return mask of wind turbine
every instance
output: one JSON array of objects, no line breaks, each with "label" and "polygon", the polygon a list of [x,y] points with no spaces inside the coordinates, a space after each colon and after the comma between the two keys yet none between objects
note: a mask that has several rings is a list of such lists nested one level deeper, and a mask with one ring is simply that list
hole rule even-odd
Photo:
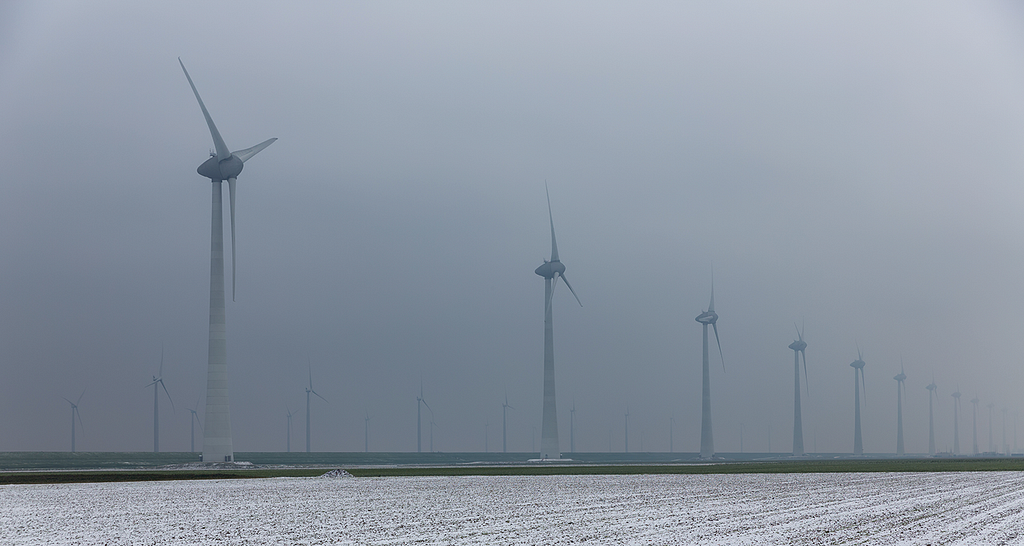
[{"label": "wind turbine", "polygon": [[170,397],[162,378],[163,354],[163,348],[161,351],[161,358],[159,372],[159,376],[154,375],[152,382],[143,388],[153,386],[154,390],[154,452],[159,452],[159,419],[158,396],[159,388],[162,387],[172,406],[172,411],[174,411],[173,401]]},{"label": "wind turbine", "polygon": [[507,420],[506,413],[508,409],[515,409],[508,404],[507,395],[507,391],[505,395],[505,400],[502,405],[503,411],[503,453],[507,453]]},{"label": "wind turbine", "polygon": [[670,444],[670,453],[674,453],[674,415],[670,415],[670,432],[669,436]]},{"label": "wind turbine", "polygon": [[[863,456],[863,450],[861,424],[861,408],[860,393],[861,385],[864,384],[865,396],[865,406],[866,404],[866,385],[863,371],[865,363],[862,359],[862,354],[858,346],[858,359],[849,365],[855,369],[855,420],[854,443],[854,456]],[[857,381],[859,376],[860,382]]]},{"label": "wind turbine", "polygon": [[370,420],[369,416],[367,411],[364,421],[364,452],[368,453],[368,424]]},{"label": "wind turbine", "polygon": [[953,451],[954,455],[960,455],[959,428],[959,414],[961,406],[960,398],[961,394],[957,385],[957,389],[951,396],[955,398],[954,405],[954,442]]},{"label": "wind turbine", "polygon": [[995,452],[993,433],[993,423],[992,410],[994,407],[994,403],[988,403],[989,415],[988,423],[989,427],[989,447],[988,452]]},{"label": "wind turbine", "polygon": [[570,412],[570,452],[575,454],[574,430],[575,406],[574,399],[572,405]]},{"label": "wind turbine", "polygon": [[314,395],[327,402],[327,400],[313,390],[311,375],[311,362],[309,365],[309,385],[305,390],[307,398],[306,427],[306,451],[307,453],[311,452],[311,395]]},{"label": "wind turbine", "polygon": [[439,428],[436,424],[433,419],[433,415],[431,415],[430,428],[430,452],[432,453],[434,452],[433,441],[433,434],[434,428]]},{"label": "wind turbine", "polygon": [[625,415],[625,447],[624,451],[627,453],[629,452],[628,447],[629,434],[628,433],[629,415],[629,410],[627,405]]},{"label": "wind turbine", "polygon": [[710,372],[709,357],[709,348],[708,325],[713,327],[721,358],[724,372],[724,358],[717,329],[717,321],[719,317],[714,308],[714,286],[712,277],[711,295],[710,302],[707,310],[698,315],[695,320],[703,325],[702,397],[702,409],[700,458],[705,459],[713,458],[714,453],[711,412]]},{"label": "wind turbine", "polygon": [[212,181],[211,256],[210,310],[207,388],[203,453],[203,462],[233,461],[233,452],[228,395],[224,271],[222,181],[228,180],[229,194],[230,222],[232,238],[232,300],[235,293],[235,182],[245,162],[274,142],[276,137],[246,149],[230,152],[200,96],[180,57],[179,62],[194,93],[209,128],[215,148],[210,158],[198,167],[197,172]]},{"label": "wind turbine", "polygon": [[198,422],[202,432],[202,424],[198,417],[197,411],[199,402],[197,398],[197,402],[194,408],[189,408],[190,414],[191,444],[191,452],[195,452],[194,431],[195,424]]},{"label": "wind turbine", "polygon": [[553,223],[549,192],[545,183],[549,212],[551,236],[551,258],[535,269],[535,273],[545,279],[544,361],[542,423],[540,459],[561,459],[557,422],[555,387],[552,311],[552,299],[559,277],[563,280],[579,304],[583,306],[564,274],[566,268],[559,260]]},{"label": "wind turbine", "polygon": [[417,452],[422,452],[421,447],[421,404],[427,408],[432,414],[432,410],[426,402],[423,396],[423,385],[421,379],[421,384],[420,393],[417,397]]},{"label": "wind turbine", "polygon": [[1002,418],[1002,437],[1001,435],[1002,443],[1001,448],[1004,455],[1009,456],[1008,444],[1006,440],[1006,420],[1007,408],[1001,408]]},{"label": "wind turbine", "polygon": [[801,456],[805,454],[804,448],[802,424],[802,417],[800,393],[800,356],[803,355],[805,378],[805,388],[809,390],[809,384],[807,381],[806,357],[805,350],[807,346],[802,337],[803,331],[797,328],[798,339],[790,344],[789,348],[794,351],[794,379],[795,383],[794,398],[794,419],[793,456]]},{"label": "wind turbine", "polygon": [[977,414],[978,404],[980,401],[976,395],[971,401],[973,408],[972,414],[973,428],[973,454],[978,456],[979,452],[977,434]]},{"label": "wind turbine", "polygon": [[902,395],[905,390],[905,382],[906,376],[904,372],[903,363],[901,357],[901,372],[893,378],[897,381],[898,404],[897,411],[897,443],[896,456],[905,456],[904,441],[903,422],[902,399]]},{"label": "wind turbine", "polygon": [[76,402],[72,402],[66,398],[62,398],[69,403],[71,408],[71,451],[72,453],[76,452],[76,429],[75,420],[76,416],[84,431],[84,423],[82,423],[78,408],[78,404],[84,395],[84,390]]},{"label": "wind turbine", "polygon": [[287,437],[286,446],[287,452],[290,452],[291,429],[293,413],[289,410],[291,409],[286,406],[287,416]]},{"label": "wind turbine", "polygon": [[926,386],[929,392],[929,455],[935,455],[936,451],[935,444],[935,439],[933,415],[933,395],[937,398],[937,386],[934,381],[934,375],[932,381],[929,385]]}]

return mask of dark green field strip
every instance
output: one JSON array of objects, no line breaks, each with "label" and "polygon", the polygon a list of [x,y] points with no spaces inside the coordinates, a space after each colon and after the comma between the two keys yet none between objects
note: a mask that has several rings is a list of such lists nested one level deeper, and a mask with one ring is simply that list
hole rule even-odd
[{"label": "dark green field strip", "polygon": [[6,472],[0,473],[0,485],[25,484],[57,484],[80,483],[192,480],[251,479],[281,477],[314,477],[325,473],[325,469],[315,469],[297,468],[295,469],[257,469],[235,470],[164,470],[82,471]]},{"label": "dark green field strip", "polygon": [[354,477],[445,476],[530,476],[553,475],[626,475],[649,474],[729,474],[764,473],[911,472],[1015,471],[1024,471],[1024,460],[1012,459],[916,459],[908,460],[791,461],[702,464],[614,465],[566,465],[421,467],[345,468]]}]

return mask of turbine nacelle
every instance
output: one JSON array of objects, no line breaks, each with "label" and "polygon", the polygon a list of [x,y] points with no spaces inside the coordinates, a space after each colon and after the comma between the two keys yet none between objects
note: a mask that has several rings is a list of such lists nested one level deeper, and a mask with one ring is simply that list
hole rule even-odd
[{"label": "turbine nacelle", "polygon": [[713,310],[702,312],[702,313],[695,318],[696,321],[702,324],[709,325],[713,325],[718,321],[719,315]]},{"label": "turbine nacelle", "polygon": [[243,162],[237,155],[232,154],[226,159],[220,161],[214,153],[210,158],[200,165],[197,169],[198,174],[214,181],[221,181],[236,178],[243,168]]},{"label": "turbine nacelle", "polygon": [[788,348],[795,351],[803,352],[807,348],[807,343],[801,340],[797,340],[790,344]]},{"label": "turbine nacelle", "polygon": [[895,376],[894,375],[894,380],[901,382],[905,380],[907,376],[903,373],[901,371],[901,373]]},{"label": "turbine nacelle", "polygon": [[858,369],[863,369],[866,363],[862,360],[858,359],[850,364],[850,366],[855,368]]},{"label": "turbine nacelle", "polygon": [[542,265],[535,269],[534,273],[547,279],[552,279],[557,275],[562,276],[566,268],[559,260],[550,261],[545,260]]}]

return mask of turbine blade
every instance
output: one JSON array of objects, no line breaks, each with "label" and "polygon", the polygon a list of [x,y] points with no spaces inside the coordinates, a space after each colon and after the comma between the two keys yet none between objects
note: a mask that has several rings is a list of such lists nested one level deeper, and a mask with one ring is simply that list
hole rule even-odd
[{"label": "turbine blade", "polygon": [[233,152],[233,154],[240,159],[243,163],[276,141],[276,137],[267,140],[261,143],[246,149]]},{"label": "turbine blade", "polygon": [[864,369],[860,367],[860,372],[862,383],[862,389],[864,393],[864,397],[865,407],[866,405],[866,383],[864,373]]},{"label": "turbine blade", "polygon": [[162,368],[164,360],[164,346],[162,342],[161,349],[161,357],[159,371],[159,377],[162,377]]},{"label": "turbine blade", "polygon": [[164,383],[161,378],[159,382],[160,385],[163,389],[168,398],[168,399],[172,405],[172,412],[176,412],[173,402],[168,392]]},{"label": "turbine blade", "polygon": [[432,410],[425,400],[421,396],[420,400],[431,412],[432,414]]},{"label": "turbine blade", "polygon": [[73,406],[76,404],[72,402],[68,399],[66,397],[62,397],[62,399],[63,399]]},{"label": "turbine blade", "polygon": [[326,402],[330,403],[324,398],[315,391],[311,390],[312,393]]},{"label": "turbine blade", "polygon": [[82,432],[84,432],[84,424],[81,419],[79,410],[78,409],[76,405],[73,409],[73,410],[75,414],[78,418],[79,423],[82,429]]},{"label": "turbine blade", "polygon": [[235,301],[236,271],[236,246],[235,223],[235,197],[236,179],[233,177],[228,179],[229,193],[230,224],[231,234],[232,275],[232,301]]},{"label": "turbine blade", "polygon": [[550,261],[554,262],[559,261],[556,242],[555,233],[553,225],[553,218],[550,201],[550,197],[546,180],[545,183],[545,188],[547,199],[549,211],[549,217],[551,232],[551,238],[552,246],[551,259]]},{"label": "turbine blade", "polygon": [[723,371],[725,371],[724,356],[721,348],[719,336],[717,329],[717,323],[712,323],[717,343],[720,350],[720,356],[722,361],[723,367]]},{"label": "turbine blade", "polygon": [[77,407],[77,405],[80,401],[84,395],[85,390],[83,390],[83,391],[80,395],[80,396],[75,404]]},{"label": "turbine blade", "polygon": [[559,276],[556,272],[552,280],[552,286],[546,302],[545,313],[547,313],[551,308],[553,298],[557,284]]},{"label": "turbine blade", "polygon": [[228,148],[215,125],[192,80],[179,56],[179,62],[198,101],[207,123],[212,136],[217,153],[217,158],[219,162],[229,158],[231,154]]},{"label": "turbine blade", "polygon": [[713,277],[712,275],[711,290],[711,294],[710,301],[708,309],[708,312],[714,312],[714,282]]},{"label": "turbine blade", "polygon": [[801,351],[801,352],[803,359],[804,368],[805,376],[805,389],[809,397],[809,383],[807,374],[806,357],[805,351]]},{"label": "turbine blade", "polygon": [[575,293],[564,274],[564,273],[559,275],[565,283],[569,289],[570,291],[574,296],[580,306],[582,307],[582,304],[578,297]]}]

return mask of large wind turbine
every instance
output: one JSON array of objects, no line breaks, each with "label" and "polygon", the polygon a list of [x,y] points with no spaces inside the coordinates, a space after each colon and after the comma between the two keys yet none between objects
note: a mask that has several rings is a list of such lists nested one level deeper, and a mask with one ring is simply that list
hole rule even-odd
[{"label": "large wind turbine", "polygon": [[862,359],[862,353],[858,347],[858,359],[849,365],[855,369],[855,419],[854,442],[854,455],[859,456],[863,455],[863,450],[861,424],[861,411],[860,388],[863,383],[865,391],[865,403],[866,401],[866,384],[864,380],[864,370],[865,363]]},{"label": "large wind turbine", "polygon": [[804,447],[802,425],[802,417],[800,391],[800,356],[803,354],[805,382],[805,389],[810,389],[807,380],[806,355],[805,350],[807,346],[802,337],[803,331],[797,328],[798,339],[789,345],[789,348],[794,351],[794,419],[793,456],[801,456],[805,454]]},{"label": "large wind turbine", "polygon": [[711,295],[710,302],[707,310],[698,315],[695,320],[703,325],[702,396],[702,406],[701,437],[700,458],[707,459],[713,457],[714,453],[711,412],[710,370],[709,357],[709,344],[708,325],[713,328],[720,353],[724,370],[724,360],[717,329],[718,314],[714,311],[714,286],[712,278]]},{"label": "large wind turbine", "polygon": [[893,378],[897,381],[898,406],[897,404],[897,442],[896,455],[901,456],[905,455],[904,440],[902,403],[902,395],[905,391],[905,382],[906,376],[904,372],[903,363],[901,357],[901,372]]},{"label": "large wind turbine", "polygon": [[950,396],[954,397],[954,436],[953,455],[960,455],[959,428],[959,414],[961,406],[960,400],[961,394],[957,386],[957,390]]},{"label": "large wind turbine", "polygon": [[933,413],[933,395],[937,398],[937,386],[934,381],[934,376],[932,382],[926,386],[929,392],[929,455],[936,455]]},{"label": "large wind turbine", "polygon": [[305,390],[307,397],[306,428],[306,451],[307,453],[311,452],[311,395],[314,395],[327,402],[327,400],[313,390],[311,375],[311,363],[309,366],[309,385]]},{"label": "large wind turbine", "polygon": [[199,423],[201,430],[203,429],[201,421],[199,420],[197,412],[199,400],[197,402],[194,408],[188,408],[190,412],[190,422],[191,436],[190,434],[191,442],[191,452],[195,452],[194,431],[195,424]]},{"label": "large wind turbine", "polygon": [[274,142],[274,137],[248,149],[231,152],[222,138],[187,71],[179,57],[179,62],[199,104],[211,134],[215,148],[210,158],[198,167],[197,172],[212,181],[210,314],[207,387],[203,455],[203,462],[233,461],[233,451],[229,407],[227,368],[225,296],[224,281],[222,181],[227,180],[229,189],[230,221],[232,240],[232,296],[234,300],[236,270],[235,265],[235,182],[246,161]]},{"label": "large wind turbine", "polygon": [[421,380],[421,386],[419,395],[417,397],[417,452],[421,452],[421,404],[431,411],[432,415],[432,410],[426,402],[423,396],[423,386]]},{"label": "large wind turbine", "polygon": [[503,412],[503,453],[507,453],[507,409],[515,409],[508,404],[507,395],[506,392],[504,403],[502,404]]},{"label": "large wind turbine", "polygon": [[978,456],[979,452],[977,434],[977,414],[978,404],[980,401],[976,395],[971,401],[973,408],[972,414],[973,428],[973,454]]},{"label": "large wind turbine", "polygon": [[159,452],[159,423],[158,396],[159,388],[162,387],[172,406],[172,411],[174,411],[173,401],[170,397],[162,378],[163,354],[163,348],[161,354],[161,358],[159,371],[159,375],[154,375],[152,382],[144,387],[145,389],[152,385],[154,389],[154,452]]},{"label": "large wind turbine", "polygon": [[79,424],[81,424],[84,431],[84,423],[82,423],[78,408],[78,404],[84,395],[84,390],[76,402],[72,402],[66,398],[62,398],[70,404],[71,410],[71,451],[73,454],[76,450],[76,429],[75,420],[77,415]]},{"label": "large wind turbine", "polygon": [[561,459],[557,421],[555,390],[554,357],[552,315],[552,300],[558,277],[562,279],[582,307],[581,303],[564,274],[566,268],[559,260],[553,223],[549,193],[545,184],[548,205],[551,236],[551,258],[535,269],[535,273],[545,279],[544,363],[542,422],[540,459]]}]

